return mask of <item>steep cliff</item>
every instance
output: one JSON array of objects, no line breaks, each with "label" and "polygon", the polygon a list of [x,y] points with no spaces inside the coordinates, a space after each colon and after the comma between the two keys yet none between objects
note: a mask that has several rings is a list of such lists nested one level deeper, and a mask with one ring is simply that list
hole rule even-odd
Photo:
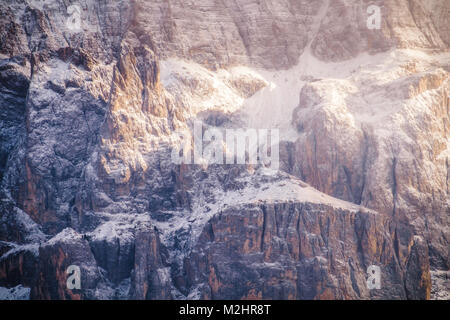
[{"label": "steep cliff", "polygon": [[[411,299],[448,298],[450,190],[449,185],[450,123],[449,103],[450,39],[448,34],[450,2],[439,0],[422,3],[416,0],[356,1],[296,1],[284,0],[118,1],[7,0],[0,3],[0,224],[0,284],[5,295],[28,296],[33,299],[187,299]],[[170,153],[182,142],[175,133],[191,128],[194,121],[202,121],[205,127],[280,129],[280,171],[272,171],[260,165],[219,165],[175,164]],[[367,266],[378,265],[382,272],[382,289],[369,291],[365,283]],[[68,290],[66,283],[69,265],[80,266],[82,289]],[[381,7],[381,29],[367,28],[368,5]],[[71,3],[80,7],[80,30],[67,27]]]}]

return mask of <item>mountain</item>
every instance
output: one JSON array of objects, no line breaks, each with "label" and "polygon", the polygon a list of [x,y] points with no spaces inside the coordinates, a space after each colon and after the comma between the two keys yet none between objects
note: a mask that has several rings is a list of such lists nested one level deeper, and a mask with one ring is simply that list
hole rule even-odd
[{"label": "mountain", "polygon": [[[0,298],[61,299],[450,299],[449,217],[450,93],[450,2],[407,0],[366,1],[246,0],[221,1],[137,0],[70,1],[56,0],[9,0],[0,2]],[[191,139],[213,132],[235,132],[240,129],[279,130],[279,139],[271,140],[269,149],[272,156],[279,150],[279,169],[264,163],[227,164],[212,163],[204,153],[200,163],[176,163],[173,152],[186,142],[179,133],[195,131]],[[80,267],[81,289],[68,289],[66,269],[74,265]],[[374,265],[381,269],[381,289],[368,289],[367,268]],[[380,28],[372,28],[368,22],[379,8]],[[195,134],[196,123],[201,123],[200,133]]]}]

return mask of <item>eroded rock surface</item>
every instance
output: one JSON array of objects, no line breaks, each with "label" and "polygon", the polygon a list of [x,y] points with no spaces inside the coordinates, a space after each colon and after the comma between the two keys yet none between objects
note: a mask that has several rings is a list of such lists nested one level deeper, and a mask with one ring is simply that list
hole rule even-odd
[{"label": "eroded rock surface", "polygon": [[[81,4],[81,31],[67,28],[68,7],[73,1],[3,1],[0,6],[0,286],[4,295],[40,299],[379,299],[448,299],[449,193],[449,1],[421,1],[253,1],[85,1]],[[195,120],[203,120],[205,127],[280,129],[280,171],[249,165],[176,165],[171,159],[171,150],[181,142],[174,133],[190,128]],[[382,267],[382,290],[368,290],[365,282],[367,267],[373,264]],[[380,30],[367,29],[367,6],[379,5],[382,16]],[[80,266],[82,289],[68,290],[66,285],[69,265]]]}]

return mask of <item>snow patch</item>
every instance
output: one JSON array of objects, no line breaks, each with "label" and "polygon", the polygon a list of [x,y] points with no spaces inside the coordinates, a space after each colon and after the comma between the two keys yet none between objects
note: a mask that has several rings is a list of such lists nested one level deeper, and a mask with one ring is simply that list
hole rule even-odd
[{"label": "snow patch", "polygon": [[9,256],[14,255],[18,253],[27,251],[37,257],[39,256],[39,249],[40,245],[38,244],[32,244],[18,245],[14,243],[7,243],[14,248],[8,251],[0,257],[0,260],[4,260],[8,258]]},{"label": "snow patch", "polygon": [[45,243],[44,242],[43,246],[51,246],[55,245],[59,243],[73,243],[78,241],[82,241],[82,235],[76,232],[74,229],[70,228],[66,228],[50,239]]},{"label": "snow patch", "polygon": [[11,288],[0,287],[0,300],[29,300],[30,298],[30,293],[31,289],[26,287],[21,286],[23,285],[18,285],[18,286]]}]

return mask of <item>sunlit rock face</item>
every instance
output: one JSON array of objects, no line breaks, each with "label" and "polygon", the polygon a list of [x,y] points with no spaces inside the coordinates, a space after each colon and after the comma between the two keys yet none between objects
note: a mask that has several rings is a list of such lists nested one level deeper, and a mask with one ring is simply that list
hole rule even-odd
[{"label": "sunlit rock face", "polygon": [[[449,255],[446,246],[448,218],[448,127],[450,118],[448,113],[449,89],[448,73],[445,69],[431,65],[425,61],[426,57],[415,56],[412,70],[409,64],[401,64],[389,71],[399,73],[400,77],[386,83],[386,72],[377,72],[374,68],[369,78],[359,73],[339,80],[331,79],[321,80],[305,85],[301,92],[299,107],[295,110],[294,124],[302,132],[295,144],[293,172],[323,192],[391,215],[401,221],[411,223],[415,234],[426,235],[432,252],[432,263],[444,269],[448,268]],[[407,248],[411,240],[402,240]]]},{"label": "sunlit rock face", "polygon": [[[80,28],[71,29],[69,4],[62,1],[3,1],[0,6],[0,298],[69,299],[448,299],[450,191],[449,187],[450,125],[449,103],[450,39],[448,34],[450,2],[443,0],[426,1],[254,1],[85,1],[79,4]],[[179,132],[191,128],[195,121],[223,129],[280,129],[280,167],[276,172],[260,165],[176,164],[172,159],[172,150],[181,144]],[[368,290],[366,269],[372,264],[381,267],[382,288]],[[82,288],[68,289],[68,266],[80,266]],[[380,29],[368,28],[369,5],[380,9]]]},{"label": "sunlit rock face", "polygon": [[[400,265],[395,256],[393,243],[384,229],[378,226],[388,224],[386,217],[372,212],[354,212],[321,205],[290,202],[233,208],[225,210],[211,220],[205,228],[197,245],[186,264],[187,275],[195,284],[200,283],[196,288],[201,298],[226,299],[237,297],[247,299],[257,298],[262,299],[368,299],[372,298],[395,299],[418,298],[426,296],[429,284],[426,280],[420,283],[420,288],[404,287],[403,283],[409,283],[409,273],[416,272],[414,276],[424,276],[428,271],[421,262],[424,246],[417,242],[413,244],[410,263],[411,272],[402,274]],[[383,265],[384,281],[391,285],[378,291],[367,290],[365,275],[365,265]]]}]

